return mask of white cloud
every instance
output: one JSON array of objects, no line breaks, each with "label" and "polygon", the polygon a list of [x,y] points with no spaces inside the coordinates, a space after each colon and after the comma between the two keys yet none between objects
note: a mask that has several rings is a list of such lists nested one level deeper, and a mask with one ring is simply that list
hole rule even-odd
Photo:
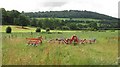
[{"label": "white cloud", "polygon": [[2,7],[8,10],[17,9],[15,10],[28,12],[41,11],[56,10],[85,10],[92,11],[108,15],[115,17],[118,17],[118,1],[120,0],[0,0],[0,8],[2,8]]}]

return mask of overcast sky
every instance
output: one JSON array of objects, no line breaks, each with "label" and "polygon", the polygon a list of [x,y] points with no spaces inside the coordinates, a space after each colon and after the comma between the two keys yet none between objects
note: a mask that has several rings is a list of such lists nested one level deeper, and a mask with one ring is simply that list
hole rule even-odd
[{"label": "overcast sky", "polygon": [[56,11],[65,10],[83,10],[92,11],[104,14],[115,17],[118,17],[118,4],[119,0],[0,0],[0,8],[5,8],[7,10],[13,10],[11,9],[17,10],[21,12],[21,11],[30,12],[45,11],[54,11],[58,10]]}]

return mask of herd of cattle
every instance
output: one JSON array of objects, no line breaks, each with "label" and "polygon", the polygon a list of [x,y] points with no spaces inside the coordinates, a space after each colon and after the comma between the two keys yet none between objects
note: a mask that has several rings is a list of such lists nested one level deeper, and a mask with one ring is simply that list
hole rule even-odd
[{"label": "herd of cattle", "polygon": [[[47,41],[47,42],[51,44],[55,43],[62,44],[75,44],[73,45],[80,44],[85,44],[90,43],[88,44],[96,43],[96,39],[95,38],[91,39],[80,39],[76,36],[74,35],[70,38],[68,38],[64,39],[66,38],[61,38],[51,39]],[[42,44],[43,40],[44,40],[42,36],[41,36],[37,38],[26,38],[27,42],[28,45],[32,45],[37,46],[40,44]]]}]

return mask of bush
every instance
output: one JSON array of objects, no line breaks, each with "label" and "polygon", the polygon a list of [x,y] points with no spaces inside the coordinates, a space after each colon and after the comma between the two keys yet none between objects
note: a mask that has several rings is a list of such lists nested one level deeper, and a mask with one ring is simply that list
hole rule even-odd
[{"label": "bush", "polygon": [[62,32],[58,32],[58,34],[62,34]]},{"label": "bush", "polygon": [[11,33],[12,30],[11,27],[7,27],[6,29],[6,33]]},{"label": "bush", "polygon": [[41,32],[41,30],[42,29],[38,28],[37,27],[36,32]]},{"label": "bush", "polygon": [[57,27],[56,30],[61,30],[60,27]]},{"label": "bush", "polygon": [[67,26],[62,26],[62,30],[69,30],[71,29]]},{"label": "bush", "polygon": [[46,28],[46,32],[50,32],[50,28]]},{"label": "bush", "polygon": [[88,30],[93,31],[97,31],[99,29],[93,28],[88,28]]}]

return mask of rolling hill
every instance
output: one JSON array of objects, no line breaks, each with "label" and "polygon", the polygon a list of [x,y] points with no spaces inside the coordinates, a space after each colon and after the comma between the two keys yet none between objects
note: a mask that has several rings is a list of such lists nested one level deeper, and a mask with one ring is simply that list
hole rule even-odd
[{"label": "rolling hill", "polygon": [[41,11],[37,12],[29,12],[25,13],[26,15],[31,17],[34,18],[44,18],[48,17],[48,18],[52,17],[57,18],[90,18],[94,19],[107,20],[114,20],[118,19],[107,15],[101,14],[96,12],[88,11],[84,10],[86,11],[74,10],[65,10],[63,11],[51,11],[39,12]]}]

